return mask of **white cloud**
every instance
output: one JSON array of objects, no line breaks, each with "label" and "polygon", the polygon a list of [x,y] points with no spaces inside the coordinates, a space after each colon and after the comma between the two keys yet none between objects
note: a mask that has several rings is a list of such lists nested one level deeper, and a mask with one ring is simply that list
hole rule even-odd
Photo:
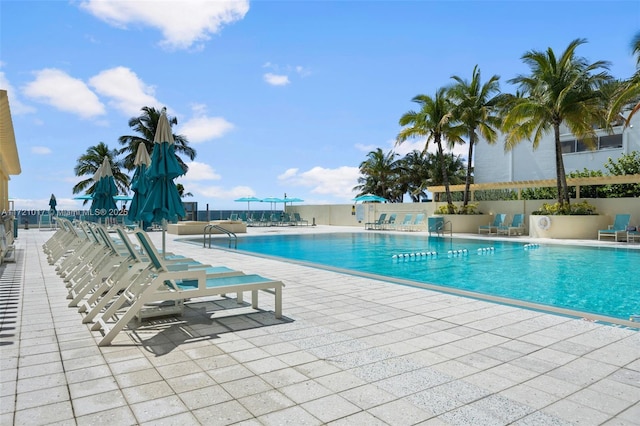
[{"label": "white cloud", "polygon": [[353,198],[353,187],[357,185],[357,180],[359,176],[359,168],[344,166],[334,169],[330,169],[317,166],[305,172],[301,172],[297,169],[289,169],[279,176],[277,179],[287,185],[305,187],[311,188],[311,193],[329,195],[347,200]]},{"label": "white cloud", "polygon": [[[23,104],[19,98],[18,93],[10,83],[6,77],[4,72],[0,72],[0,89],[6,90],[12,115],[19,115],[23,114],[32,113],[36,111],[33,107]],[[4,66],[0,62],[0,67]]]},{"label": "white cloud", "polygon": [[234,125],[221,117],[210,117],[206,116],[206,106],[199,104],[191,106],[195,116],[184,123],[180,125],[180,133],[186,135],[189,141],[196,144],[221,137],[233,129]]},{"label": "white cloud", "polygon": [[83,118],[91,118],[104,115],[105,111],[104,105],[100,101],[96,94],[91,91],[83,81],[72,77],[60,70],[56,69],[45,69],[35,72],[36,79],[29,83],[24,87],[23,91],[26,96],[32,98],[61,110],[78,115]]},{"label": "white cloud", "polygon": [[117,67],[111,69],[105,70],[90,79],[89,84],[101,95],[110,98],[109,105],[120,111],[127,116],[138,116],[142,107],[147,106],[160,105],[154,94],[155,90],[153,86],[146,85],[136,74],[128,68],[124,67]]},{"label": "white cloud", "polygon": [[222,177],[217,173],[214,170],[210,165],[203,163],[194,161],[185,163],[189,168],[188,172],[185,175],[178,178],[178,181],[184,180],[185,181],[218,180]]},{"label": "white cloud", "polygon": [[[389,141],[388,143],[389,149],[392,149],[402,157],[415,150],[422,152],[424,148],[426,140],[424,139],[416,139],[414,140],[408,140],[399,145],[395,146],[395,141]],[[468,144],[461,145],[459,144],[455,145],[453,149],[449,149],[445,142],[444,149],[445,153],[449,153],[453,152],[455,156],[461,156],[465,162],[468,152]],[[433,141],[429,143],[427,151],[430,153],[437,153],[437,146]]]},{"label": "white cloud", "polygon": [[359,143],[355,144],[355,146],[356,149],[362,152],[369,153],[369,152],[374,151],[378,148],[376,145],[366,145]]},{"label": "white cloud", "polygon": [[35,146],[31,148],[31,153],[38,155],[46,155],[51,154],[52,150],[50,148],[42,146]]},{"label": "white cloud", "polygon": [[282,86],[286,85],[290,83],[289,77],[286,75],[279,75],[271,73],[266,73],[263,77],[265,81],[266,82],[271,85],[276,86]]},{"label": "white cloud", "polygon": [[[238,198],[249,196],[255,196],[255,192],[252,188],[245,186],[238,186],[228,189],[224,188],[221,186],[207,186],[189,183],[191,184],[185,186],[185,191],[207,198],[223,201],[232,201]],[[243,204],[239,204],[240,207]]]},{"label": "white cloud", "polygon": [[102,0],[85,0],[80,3],[80,7],[103,21],[120,28],[124,28],[132,24],[139,24],[159,29],[162,33],[164,38],[160,44],[171,49],[186,49],[194,46],[198,49],[202,47],[202,43],[210,39],[212,34],[219,33],[224,25],[230,24],[243,19],[249,9],[249,0],[218,1],[202,0],[191,0],[158,2],[144,1]]}]

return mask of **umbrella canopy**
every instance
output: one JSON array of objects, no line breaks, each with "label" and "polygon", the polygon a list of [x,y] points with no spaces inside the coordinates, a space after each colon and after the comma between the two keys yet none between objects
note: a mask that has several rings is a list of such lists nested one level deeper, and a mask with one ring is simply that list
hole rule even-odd
[{"label": "umbrella canopy", "polygon": [[54,194],[51,194],[51,197],[49,202],[50,210],[50,214],[53,216],[57,214],[56,205],[57,207],[57,202],[56,198]]},{"label": "umbrella canopy", "polygon": [[355,203],[356,202],[385,202],[389,201],[386,198],[382,197],[372,194],[365,194],[354,198]]},{"label": "umbrella canopy", "polygon": [[247,210],[250,211],[250,203],[253,202],[259,202],[263,200],[256,197],[250,196],[246,196],[248,197],[243,197],[233,200],[236,202],[247,202]]},{"label": "umbrella canopy", "polygon": [[271,203],[271,210],[273,210],[274,205],[277,203],[285,203],[287,200],[281,198],[275,197],[267,197],[260,200],[263,202],[267,202]]},{"label": "umbrella canopy", "polygon": [[186,215],[179,193],[173,179],[185,173],[179,163],[175,154],[175,145],[170,125],[164,108],[159,119],[154,140],[154,146],[151,158],[151,163],[146,173],[150,183],[146,199],[142,208],[141,219],[150,222],[162,222],[162,239],[163,257],[165,252],[165,234],[167,221],[175,222],[181,217],[185,217]]},{"label": "umbrella canopy", "polygon": [[149,180],[146,174],[148,166],[152,163],[144,143],[139,143],[134,164],[136,167],[132,180],[131,188],[134,193],[127,216],[128,219],[132,221],[142,221],[141,212],[146,200],[150,184]]},{"label": "umbrella canopy", "polygon": [[105,157],[101,166],[99,169],[99,177],[97,172],[94,178],[98,177],[93,194],[93,200],[91,208],[93,214],[100,217],[113,216],[117,215],[118,210],[113,197],[117,195],[117,190],[111,169],[110,163],[107,157]]}]

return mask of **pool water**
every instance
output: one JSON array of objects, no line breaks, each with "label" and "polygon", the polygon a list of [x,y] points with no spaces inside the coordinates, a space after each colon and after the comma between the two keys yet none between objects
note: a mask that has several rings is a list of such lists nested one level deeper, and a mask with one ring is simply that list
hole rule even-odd
[{"label": "pool water", "polygon": [[[632,314],[640,314],[640,251],[631,249],[586,247],[551,245],[530,245],[520,242],[428,237],[423,236],[375,233],[338,233],[334,234],[259,236],[238,239],[238,250],[302,261],[361,272],[431,284],[479,293],[628,320]],[[221,245],[228,243],[218,239]]]}]

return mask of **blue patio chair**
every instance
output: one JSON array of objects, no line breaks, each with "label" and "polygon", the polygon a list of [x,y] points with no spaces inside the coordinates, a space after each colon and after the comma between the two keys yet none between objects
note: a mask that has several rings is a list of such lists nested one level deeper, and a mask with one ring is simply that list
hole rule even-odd
[{"label": "blue patio chair", "polygon": [[497,230],[501,225],[502,227],[506,217],[506,214],[496,214],[496,215],[492,224],[487,225],[483,225],[479,226],[479,228],[478,233],[481,234],[486,232],[488,234],[497,233]]},{"label": "blue patio chair", "polygon": [[503,234],[508,236],[512,236],[512,231],[516,235],[521,235],[525,232],[524,221],[524,214],[515,214],[511,223],[512,224],[503,224],[497,228],[497,234]]},{"label": "blue patio chair", "polygon": [[381,213],[378,219],[379,220],[377,220],[373,222],[369,222],[365,223],[365,229],[371,230],[376,229],[380,229],[384,223],[386,219],[387,214],[385,213]]},{"label": "blue patio chair", "polygon": [[627,227],[629,226],[630,218],[631,214],[616,214],[614,224],[609,226],[609,228],[605,230],[598,230],[598,240],[600,240],[604,237],[606,238],[613,237],[616,242],[621,238],[626,238],[627,232]]}]

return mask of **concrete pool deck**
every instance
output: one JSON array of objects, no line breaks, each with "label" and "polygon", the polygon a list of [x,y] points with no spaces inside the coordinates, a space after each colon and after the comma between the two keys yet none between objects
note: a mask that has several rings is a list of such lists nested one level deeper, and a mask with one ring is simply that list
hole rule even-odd
[{"label": "concrete pool deck", "polygon": [[[66,289],[40,247],[52,235],[52,231],[20,230],[16,246],[16,262],[2,265],[0,281],[2,331],[0,335],[0,425],[88,424],[135,425],[139,424],[346,425],[467,425],[561,425],[580,424],[637,425],[640,418],[640,335],[638,331],[477,300],[218,249],[206,249],[177,241],[181,236],[167,234],[167,249],[209,264],[224,266],[284,281],[283,320],[274,319],[272,297],[261,297],[261,312],[246,306],[237,308],[222,297],[188,304],[185,315],[143,322],[141,327],[121,332],[110,347],[97,347],[101,335],[81,323],[82,314],[67,306]],[[322,226],[312,227],[249,228],[249,234],[270,233],[351,231],[355,228]],[[161,246],[161,232],[151,232],[155,246]],[[621,242],[622,247],[639,247]]]}]

